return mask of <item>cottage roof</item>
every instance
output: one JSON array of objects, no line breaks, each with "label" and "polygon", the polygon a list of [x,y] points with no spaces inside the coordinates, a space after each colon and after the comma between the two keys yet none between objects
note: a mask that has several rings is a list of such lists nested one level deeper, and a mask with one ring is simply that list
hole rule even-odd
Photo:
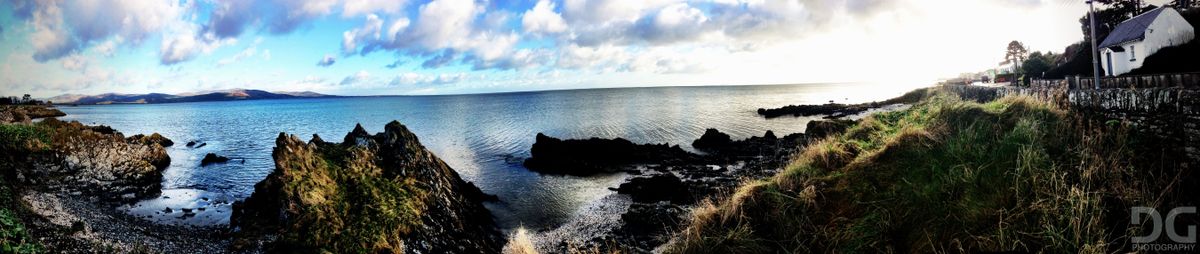
[{"label": "cottage roof", "polygon": [[1166,7],[1160,7],[1134,17],[1119,24],[1103,41],[1099,47],[1104,48],[1122,44],[1122,43],[1144,39],[1145,33],[1147,29],[1163,11]]}]

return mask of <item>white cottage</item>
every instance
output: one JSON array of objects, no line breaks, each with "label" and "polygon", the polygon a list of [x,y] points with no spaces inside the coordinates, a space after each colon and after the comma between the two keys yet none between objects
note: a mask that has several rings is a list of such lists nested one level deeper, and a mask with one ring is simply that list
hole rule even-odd
[{"label": "white cottage", "polygon": [[1161,7],[1131,18],[1121,23],[1110,33],[1100,45],[1101,66],[1104,70],[1106,76],[1114,76],[1127,73],[1142,66],[1145,58],[1155,53],[1162,48],[1184,44],[1194,39],[1194,29],[1177,11],[1169,7]]}]

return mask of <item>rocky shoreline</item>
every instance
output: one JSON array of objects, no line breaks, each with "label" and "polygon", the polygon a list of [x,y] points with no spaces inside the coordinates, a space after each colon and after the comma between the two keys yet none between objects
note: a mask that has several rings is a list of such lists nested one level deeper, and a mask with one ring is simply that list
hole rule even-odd
[{"label": "rocky shoreline", "polygon": [[[499,251],[505,242],[488,210],[481,203],[497,200],[466,181],[423,146],[407,128],[398,122],[389,123],[382,133],[370,134],[358,125],[338,143],[327,142],[315,135],[309,142],[281,133],[273,150],[276,170],[255,186],[255,192],[246,200],[234,203],[229,228],[161,225],[118,211],[117,206],[155,195],[161,191],[162,172],[171,162],[164,149],[175,142],[158,134],[126,136],[106,126],[91,126],[49,118],[35,122],[24,112],[51,112],[57,110],[25,109],[1,114],[16,122],[4,122],[6,144],[0,166],[13,169],[4,171],[2,184],[13,189],[3,195],[14,201],[0,208],[12,210],[27,228],[34,241],[50,252],[166,252],[189,251],[214,252],[416,252],[489,253]],[[619,203],[619,225],[581,243],[564,241],[541,247],[549,252],[566,252],[584,249],[632,252],[652,252],[679,230],[691,208],[707,199],[725,194],[748,179],[759,179],[776,174],[810,141],[844,130],[852,120],[810,121],[805,132],[779,136],[769,130],[761,136],[737,140],[713,128],[691,143],[698,153],[671,144],[637,144],[624,139],[565,140],[538,134],[525,165],[529,170],[544,174],[584,176],[625,172],[631,177],[611,191],[628,197]],[[214,155],[204,161],[219,163],[220,156]]]},{"label": "rocky shoreline", "polygon": [[792,116],[796,117],[822,115],[827,119],[835,119],[862,113],[872,109],[884,107],[890,105],[915,103],[929,95],[930,91],[927,87],[911,91],[901,96],[883,101],[870,102],[855,104],[842,104],[830,102],[826,104],[812,105],[792,105],[776,108],[758,108],[757,113],[768,119],[784,116]]},{"label": "rocky shoreline", "polygon": [[4,197],[8,202],[0,208],[16,216],[31,239],[27,239],[25,246],[55,253],[140,252],[151,250],[167,252],[185,251],[220,252],[228,242],[223,229],[175,226],[155,224],[120,212],[116,209],[119,205],[155,195],[161,190],[162,172],[171,162],[163,147],[174,143],[158,134],[127,137],[107,126],[91,126],[49,118],[36,122],[31,121],[36,118],[63,116],[62,112],[50,107],[32,106],[7,106],[0,112],[3,143],[0,147],[0,168],[5,169],[0,176]]},{"label": "rocky shoreline", "polygon": [[41,118],[66,116],[66,114],[56,108],[36,105],[4,105],[0,107],[0,123],[29,123],[34,119]]},{"label": "rocky shoreline", "polygon": [[[792,155],[810,142],[827,134],[844,131],[847,120],[810,122],[806,131],[821,135],[798,133],[778,137],[770,130],[763,135],[735,141],[717,129],[709,129],[698,139],[693,142],[693,147],[706,154],[695,154],[667,144],[636,144],[620,139],[561,140],[539,134],[533,148],[538,149],[550,149],[552,153],[534,152],[526,162],[537,161],[531,170],[548,174],[586,175],[624,172],[634,175],[612,191],[629,196],[632,201],[620,216],[620,226],[594,239],[589,239],[583,243],[563,241],[542,246],[546,252],[570,252],[581,248],[639,253],[648,253],[669,240],[673,232],[678,232],[689,210],[699,202],[726,193],[748,179],[761,179],[775,174],[791,161]],[[643,154],[633,156],[625,152],[610,152],[606,151],[637,151]],[[558,156],[548,158],[542,156]]]}]

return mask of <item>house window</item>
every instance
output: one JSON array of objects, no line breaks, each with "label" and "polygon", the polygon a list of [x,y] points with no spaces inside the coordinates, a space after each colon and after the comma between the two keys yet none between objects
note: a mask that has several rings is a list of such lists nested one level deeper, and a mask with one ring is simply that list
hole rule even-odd
[{"label": "house window", "polygon": [[1136,56],[1136,50],[1134,45],[1130,45],[1130,61],[1135,61],[1137,57]]}]

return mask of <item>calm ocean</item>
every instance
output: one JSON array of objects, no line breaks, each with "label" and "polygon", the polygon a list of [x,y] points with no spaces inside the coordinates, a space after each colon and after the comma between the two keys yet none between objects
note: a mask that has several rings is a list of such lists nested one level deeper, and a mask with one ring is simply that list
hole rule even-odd
[{"label": "calm ocean", "polygon": [[[607,187],[617,187],[625,175],[587,177],[545,176],[528,171],[521,164],[539,132],[560,138],[622,137],[638,143],[677,143],[686,149],[708,128],[716,128],[738,139],[760,135],[771,129],[780,136],[803,131],[809,118],[782,117],[767,120],[754,113],[757,108],[829,102],[852,103],[886,99],[910,90],[913,86],[883,86],[864,84],[808,84],[801,85],[627,88],[464,95],[360,97],[135,105],[61,106],[68,115],[62,119],[112,126],[127,136],[157,132],[175,141],[176,145],[167,149],[173,161],[164,174],[164,192],[160,197],[120,208],[149,220],[174,224],[209,225],[228,223],[229,202],[250,196],[254,185],[274,169],[271,153],[275,139],[280,132],[297,135],[306,140],[316,133],[325,140],[338,141],[359,122],[371,133],[380,132],[387,121],[398,120],[419,136],[423,144],[455,169],[467,180],[475,183],[486,192],[498,195],[502,201],[488,206],[504,228],[520,226],[542,229],[554,227],[567,221],[585,206],[613,193]],[[199,161],[207,152],[234,158],[230,163],[199,167]],[[167,207],[177,211],[182,208],[196,209],[195,216],[181,217],[179,213],[162,213]],[[208,144],[199,148],[187,148],[184,144],[192,140]]]}]

